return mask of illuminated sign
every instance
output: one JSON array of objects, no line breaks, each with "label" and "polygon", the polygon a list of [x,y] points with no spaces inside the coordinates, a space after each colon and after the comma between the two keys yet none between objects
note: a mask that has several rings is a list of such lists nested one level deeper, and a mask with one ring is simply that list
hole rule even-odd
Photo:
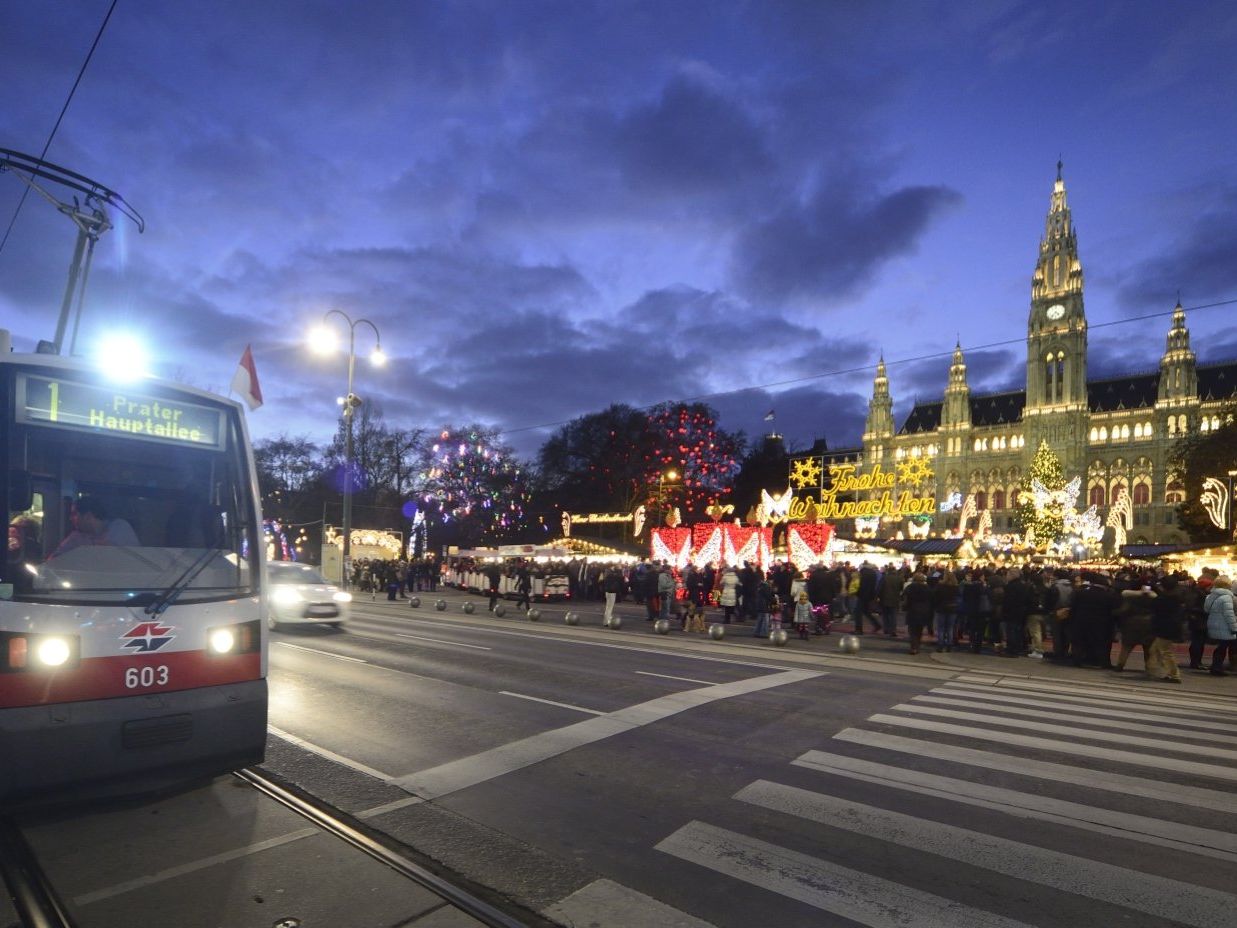
[{"label": "illuminated sign", "polygon": [[17,410],[18,420],[52,426],[88,430],[200,446],[222,448],[224,432],[224,412],[220,409],[103,386],[30,375],[19,375],[17,380],[18,396]]},{"label": "illuminated sign", "polygon": [[[820,501],[815,501],[809,496],[801,496],[794,499],[790,506],[789,519],[796,521],[804,520],[808,513],[808,506],[814,506],[816,519],[832,521],[842,519],[885,517],[897,519],[913,516],[931,515],[937,506],[934,497],[916,495],[920,483],[933,475],[925,464],[917,461],[912,467],[909,462],[899,465],[900,475],[884,470],[878,462],[869,472],[859,473],[856,463],[830,464],[831,487],[820,491]],[[867,499],[838,501],[838,493],[874,492],[883,491]],[[904,484],[909,483],[915,487],[915,492],[905,489],[898,491],[899,476]]]}]

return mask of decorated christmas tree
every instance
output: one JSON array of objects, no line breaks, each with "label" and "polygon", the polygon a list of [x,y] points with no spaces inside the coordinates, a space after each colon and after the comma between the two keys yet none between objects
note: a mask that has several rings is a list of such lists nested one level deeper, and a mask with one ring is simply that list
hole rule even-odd
[{"label": "decorated christmas tree", "polygon": [[1020,487],[1019,504],[1019,523],[1027,540],[1042,548],[1051,544],[1061,536],[1064,530],[1066,511],[1073,511],[1073,499],[1065,499],[1067,484],[1058,458],[1045,441],[1041,441],[1029,469]]}]

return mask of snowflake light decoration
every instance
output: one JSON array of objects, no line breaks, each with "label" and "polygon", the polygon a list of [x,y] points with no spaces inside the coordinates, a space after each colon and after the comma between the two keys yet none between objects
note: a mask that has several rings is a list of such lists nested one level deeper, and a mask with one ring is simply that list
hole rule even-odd
[{"label": "snowflake light decoration", "polygon": [[903,460],[897,464],[899,482],[909,484],[916,487],[933,476],[933,472],[925,459],[912,457]]},{"label": "snowflake light decoration", "polygon": [[795,488],[819,487],[823,470],[818,458],[807,458],[794,461],[792,465],[791,481]]}]

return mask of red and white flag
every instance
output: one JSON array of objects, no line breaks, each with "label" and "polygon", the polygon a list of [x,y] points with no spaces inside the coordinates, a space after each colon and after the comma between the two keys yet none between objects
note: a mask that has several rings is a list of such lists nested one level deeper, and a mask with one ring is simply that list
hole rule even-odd
[{"label": "red and white flag", "polygon": [[247,345],[241,358],[236,372],[230,384],[231,391],[237,394],[244,400],[250,411],[255,410],[263,404],[262,394],[250,345]]}]

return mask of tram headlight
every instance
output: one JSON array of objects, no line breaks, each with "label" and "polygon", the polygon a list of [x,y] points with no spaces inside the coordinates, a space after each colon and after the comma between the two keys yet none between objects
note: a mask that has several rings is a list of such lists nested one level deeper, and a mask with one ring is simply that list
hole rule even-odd
[{"label": "tram headlight", "polygon": [[223,626],[215,626],[207,629],[207,646],[210,653],[217,655],[236,655],[257,652],[261,647],[261,622],[252,621]]},{"label": "tram headlight", "polygon": [[39,635],[9,632],[0,634],[0,671],[30,671],[53,670],[76,664],[80,655],[80,641],[75,635]]}]

